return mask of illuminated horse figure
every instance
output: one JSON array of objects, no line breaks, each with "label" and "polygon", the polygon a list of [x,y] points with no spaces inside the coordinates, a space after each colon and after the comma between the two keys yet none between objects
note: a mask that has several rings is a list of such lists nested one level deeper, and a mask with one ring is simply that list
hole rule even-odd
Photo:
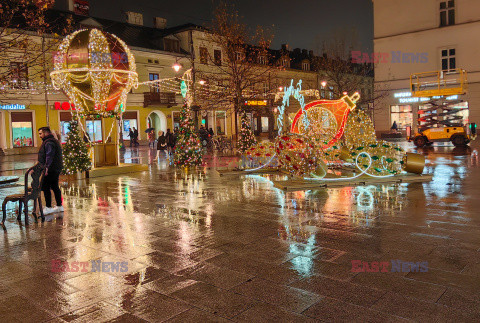
[{"label": "illuminated horse figure", "polygon": [[[341,179],[355,178],[364,175],[376,177],[390,177],[401,173],[402,168],[408,171],[419,173],[423,171],[424,158],[415,154],[405,154],[401,148],[393,144],[376,140],[375,132],[372,121],[363,111],[356,109],[356,103],[360,98],[359,94],[355,93],[351,96],[346,95],[338,100],[315,100],[305,105],[300,80],[294,88],[292,79],[289,87],[285,89],[282,105],[278,109],[277,125],[279,134],[275,141],[274,145],[258,144],[246,152],[246,158],[264,160],[260,167],[254,169],[266,167],[279,167],[293,176],[316,180],[338,180],[339,175],[328,174],[331,167],[341,171],[344,166],[353,165],[349,170],[349,177],[341,177]],[[288,133],[285,125],[285,110],[289,105],[291,95],[297,100],[301,107],[296,114]],[[407,156],[416,159],[416,166],[420,163],[422,167],[407,167]]]}]

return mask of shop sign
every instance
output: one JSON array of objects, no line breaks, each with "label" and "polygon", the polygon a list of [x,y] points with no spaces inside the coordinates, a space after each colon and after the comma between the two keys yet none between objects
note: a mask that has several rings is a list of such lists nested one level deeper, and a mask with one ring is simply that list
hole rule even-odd
[{"label": "shop sign", "polygon": [[55,102],[54,105],[54,109],[57,110],[65,110],[63,111],[75,110],[75,109],[74,105],[69,103],[70,102],[65,102],[59,103],[61,102]]},{"label": "shop sign", "polygon": [[[443,96],[425,97],[412,97],[412,93],[410,92],[398,92],[393,94],[395,99],[396,97],[399,101],[399,103],[409,103],[424,102],[429,101],[432,99],[439,99],[445,97]],[[458,99],[458,95],[454,95],[446,97],[446,100],[456,100]]]},{"label": "shop sign", "polygon": [[250,106],[267,106],[267,100],[246,100],[245,103],[245,105]]},{"label": "shop sign", "polygon": [[25,105],[15,104],[8,104],[4,105],[0,105],[0,110],[25,110],[26,108],[26,106]]}]

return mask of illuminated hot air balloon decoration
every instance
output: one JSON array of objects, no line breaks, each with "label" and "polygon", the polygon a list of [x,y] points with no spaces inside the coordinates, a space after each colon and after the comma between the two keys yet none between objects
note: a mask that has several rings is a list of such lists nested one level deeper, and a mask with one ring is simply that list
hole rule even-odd
[{"label": "illuminated hot air balloon decoration", "polygon": [[124,111],[128,92],[134,87],[138,87],[138,77],[134,58],[126,44],[115,35],[95,29],[77,31],[65,37],[59,46],[58,51],[54,56],[54,71],[50,74],[54,88],[63,90],[75,106],[76,110],[82,116],[89,116],[112,117]]}]

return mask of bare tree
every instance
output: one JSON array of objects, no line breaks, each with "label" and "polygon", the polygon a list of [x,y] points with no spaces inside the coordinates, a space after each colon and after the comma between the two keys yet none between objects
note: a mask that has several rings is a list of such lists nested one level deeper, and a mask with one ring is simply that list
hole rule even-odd
[{"label": "bare tree", "polygon": [[49,20],[47,16],[49,8],[53,5],[54,0],[3,0],[0,5],[0,50],[2,54],[0,58],[0,102],[7,100],[13,96],[17,100],[23,96],[26,98],[32,94],[39,94],[46,93],[49,88],[49,72],[53,66],[52,55],[58,43],[61,39],[60,35],[69,31],[72,23],[68,17],[59,17]]},{"label": "bare tree", "polygon": [[237,114],[244,111],[245,107],[244,103],[245,99],[264,98],[274,87],[272,80],[277,70],[272,58],[269,48],[273,37],[272,33],[259,26],[255,30],[251,30],[243,22],[234,8],[223,2],[215,10],[212,23],[206,32],[206,36],[210,44],[214,44],[219,50],[204,53],[200,52],[200,59],[209,65],[208,69],[196,72],[196,79],[204,81],[204,85],[200,85],[196,90],[196,101],[205,110],[218,109],[228,110],[234,112],[235,118],[235,133],[238,133],[237,124]]},{"label": "bare tree", "polygon": [[332,33],[331,37],[323,42],[320,51],[323,55],[316,57],[314,65],[315,69],[322,79],[327,82],[326,88],[322,89],[327,94],[332,92],[332,97],[336,99],[342,97],[345,93],[361,92],[360,100],[357,104],[360,108],[369,109],[372,114],[372,109],[377,105],[388,91],[374,91],[374,62],[356,62],[352,57],[353,48],[358,48],[357,34],[355,29],[338,29]]}]

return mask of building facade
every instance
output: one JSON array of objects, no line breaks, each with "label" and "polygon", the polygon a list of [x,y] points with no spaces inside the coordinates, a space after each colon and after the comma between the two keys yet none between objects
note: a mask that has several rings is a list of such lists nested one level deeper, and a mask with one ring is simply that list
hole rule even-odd
[{"label": "building facade", "polygon": [[443,81],[455,78],[455,69],[466,69],[468,76],[468,88],[465,95],[446,97],[447,101],[451,99],[455,107],[462,108],[468,107],[468,112],[464,113],[464,122],[480,122],[480,66],[478,59],[480,44],[473,39],[480,33],[480,2],[473,0],[405,0],[401,1],[391,0],[374,0],[374,58],[369,52],[364,59],[375,60],[375,90],[380,98],[375,104],[374,117],[376,130],[382,132],[389,131],[394,120],[402,131],[408,126],[416,127],[418,113],[429,99],[438,97],[413,97],[410,88],[410,74],[437,71]]},{"label": "building facade", "polygon": [[[126,22],[119,22],[88,16],[79,10],[71,12],[52,12],[53,16],[72,14],[75,29],[82,28],[97,28],[116,35],[128,45],[135,58],[139,83],[177,77],[181,78],[186,71],[191,70],[199,75],[213,73],[217,70],[212,64],[205,60],[205,55],[212,55],[221,65],[226,53],[206,36],[205,29],[195,25],[189,24],[167,28],[165,19],[156,17],[154,28],[143,26],[143,18],[140,13],[126,12]],[[68,125],[75,113],[66,96],[48,86],[47,96],[37,73],[32,73],[32,67],[24,67],[12,57],[10,68],[15,70],[11,80],[13,88],[3,87],[0,105],[0,153],[15,154],[36,152],[41,142],[36,129],[47,124],[54,130],[60,132],[64,143],[68,129]],[[276,109],[282,99],[277,94],[293,80],[295,84],[302,79],[302,89],[318,90],[319,98],[334,99],[332,88],[322,74],[316,71],[313,62],[315,58],[312,51],[296,49],[290,51],[286,45],[279,50],[271,50],[273,60],[258,64],[273,64],[278,67],[262,84],[257,84],[256,92],[261,94],[247,99],[243,103],[247,109],[253,130],[261,138],[272,138],[276,131]],[[141,85],[128,94],[126,107],[121,124],[115,129],[109,126],[101,119],[83,121],[81,125],[92,142],[101,142],[106,140],[112,131],[117,131],[122,134],[127,146],[129,130],[134,128],[138,129],[140,142],[147,140],[146,128],[154,128],[157,135],[159,131],[174,130],[179,127],[180,110],[184,103],[183,98],[164,87]],[[216,135],[223,135],[230,138],[235,136],[235,131],[240,128],[240,117],[235,115],[232,108],[225,107],[203,109],[200,105],[198,113],[198,124],[211,128]],[[291,106],[287,111],[293,118],[293,113],[299,109],[299,104],[291,100]],[[363,93],[370,93],[370,86],[373,82],[369,78],[365,89],[358,89]],[[52,61],[53,51],[46,53],[48,60]],[[40,37],[32,35],[32,39],[41,43]],[[47,76],[52,70],[51,64],[46,72]],[[44,36],[54,41],[60,41],[50,36]],[[179,65],[179,69],[175,70],[172,65]],[[198,76],[196,83],[202,81]]]}]

